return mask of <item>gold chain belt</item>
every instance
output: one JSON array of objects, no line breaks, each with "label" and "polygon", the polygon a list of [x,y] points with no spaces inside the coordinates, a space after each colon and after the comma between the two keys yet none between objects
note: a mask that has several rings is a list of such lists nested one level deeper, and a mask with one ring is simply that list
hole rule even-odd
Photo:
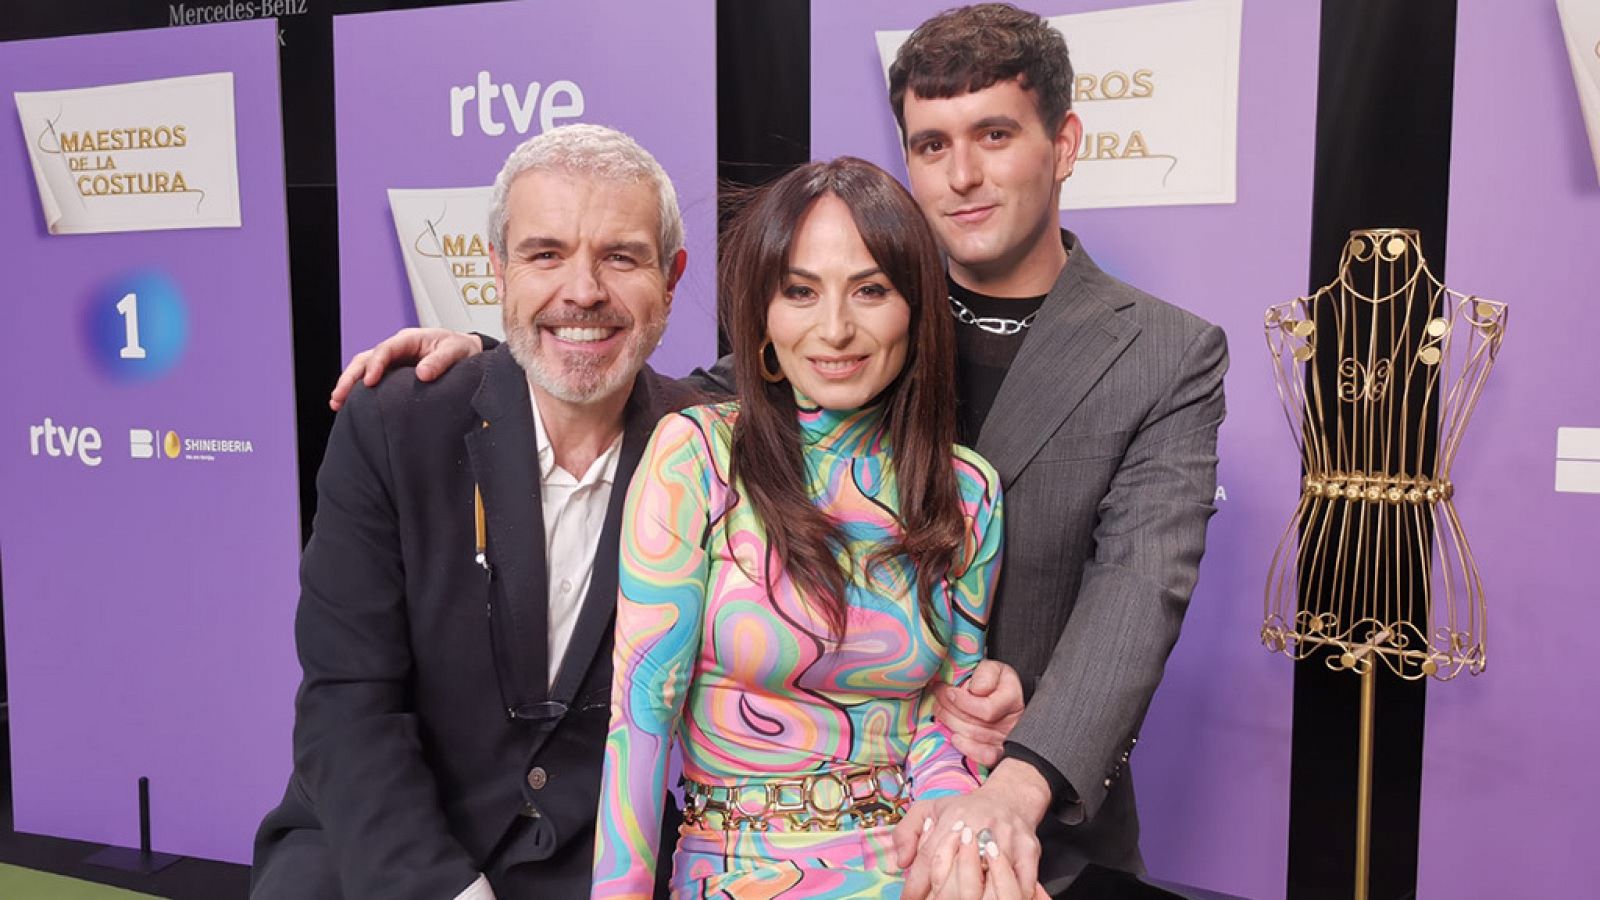
[{"label": "gold chain belt", "polygon": [[685,825],[730,831],[745,828],[757,831],[830,831],[895,824],[901,819],[910,803],[908,782],[899,764],[854,767],[809,775],[724,786],[705,785],[685,778]]}]

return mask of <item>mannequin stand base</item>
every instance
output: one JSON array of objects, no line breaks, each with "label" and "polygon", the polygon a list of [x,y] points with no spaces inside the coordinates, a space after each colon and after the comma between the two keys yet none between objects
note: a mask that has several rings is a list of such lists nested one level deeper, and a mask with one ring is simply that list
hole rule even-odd
[{"label": "mannequin stand base", "polygon": [[179,855],[153,852],[146,852],[133,848],[107,846],[84,859],[85,864],[99,867],[149,875],[161,871],[183,858]]}]

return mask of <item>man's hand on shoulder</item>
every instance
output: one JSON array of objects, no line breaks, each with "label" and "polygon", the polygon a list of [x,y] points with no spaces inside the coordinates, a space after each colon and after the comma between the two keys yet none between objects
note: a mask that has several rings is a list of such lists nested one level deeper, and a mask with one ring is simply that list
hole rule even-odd
[{"label": "man's hand on shoulder", "polygon": [[340,410],[358,381],[374,388],[388,369],[394,366],[415,362],[417,378],[422,381],[431,381],[442,375],[457,363],[481,352],[483,348],[481,339],[476,334],[467,334],[441,328],[404,328],[372,348],[355,355],[341,374],[331,394],[329,404],[334,411]]},{"label": "man's hand on shoulder", "polygon": [[1024,709],[1022,685],[1016,671],[1006,664],[993,660],[982,660],[964,684],[954,687],[939,681],[934,687],[937,720],[950,730],[954,746],[969,759],[991,769],[1004,757],[1004,744]]}]

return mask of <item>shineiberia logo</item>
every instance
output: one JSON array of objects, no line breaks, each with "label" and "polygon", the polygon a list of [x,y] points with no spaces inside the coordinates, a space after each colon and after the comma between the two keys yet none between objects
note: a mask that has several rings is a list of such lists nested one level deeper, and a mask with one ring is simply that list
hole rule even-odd
[{"label": "shineiberia logo", "polygon": [[250,439],[205,437],[197,438],[184,438],[175,430],[132,428],[129,432],[130,456],[135,459],[155,459],[164,458],[170,460],[214,461],[220,456],[248,455],[254,452],[253,443]]}]

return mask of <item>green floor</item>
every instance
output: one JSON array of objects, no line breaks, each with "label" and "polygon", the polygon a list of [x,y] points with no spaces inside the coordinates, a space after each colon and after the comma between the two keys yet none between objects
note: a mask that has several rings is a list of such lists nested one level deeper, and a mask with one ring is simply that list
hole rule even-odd
[{"label": "green floor", "polygon": [[150,895],[0,863],[0,896],[9,900],[134,900],[154,897]]}]

